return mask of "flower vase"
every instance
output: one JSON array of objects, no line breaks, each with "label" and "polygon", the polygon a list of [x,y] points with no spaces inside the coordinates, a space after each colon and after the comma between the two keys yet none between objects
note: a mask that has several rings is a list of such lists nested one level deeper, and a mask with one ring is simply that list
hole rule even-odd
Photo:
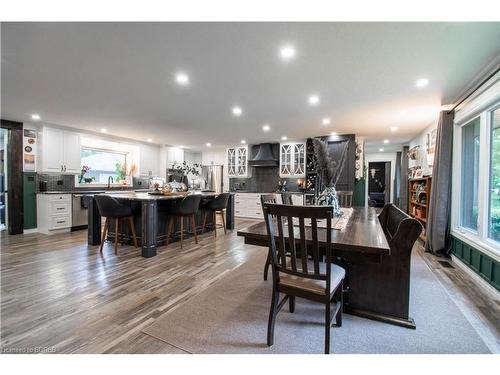
[{"label": "flower vase", "polygon": [[335,187],[327,187],[319,194],[317,201],[317,205],[332,206],[333,212],[334,217],[343,217],[343,212],[340,207]]}]

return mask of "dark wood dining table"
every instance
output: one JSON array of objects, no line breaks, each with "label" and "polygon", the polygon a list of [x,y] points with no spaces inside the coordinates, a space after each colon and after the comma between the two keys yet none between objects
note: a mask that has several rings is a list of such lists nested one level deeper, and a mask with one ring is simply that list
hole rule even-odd
[{"label": "dark wood dining table", "polygon": [[[390,293],[386,293],[382,280],[386,271],[383,265],[391,255],[391,250],[377,215],[375,208],[369,207],[355,207],[344,229],[340,230],[333,229],[331,238],[333,255],[346,270],[345,289],[345,304],[344,311],[347,313],[410,328],[416,328],[411,318],[400,312],[409,306],[400,306],[409,302],[395,299]],[[238,236],[242,236],[246,244],[250,244],[268,248],[268,240],[266,227],[264,221],[243,228],[237,232]],[[318,228],[318,242],[325,244],[326,238],[326,229]],[[377,290],[377,293],[366,293],[362,287],[370,282],[370,290]],[[306,238],[309,233],[306,229]],[[380,288],[376,287],[380,282]]]}]

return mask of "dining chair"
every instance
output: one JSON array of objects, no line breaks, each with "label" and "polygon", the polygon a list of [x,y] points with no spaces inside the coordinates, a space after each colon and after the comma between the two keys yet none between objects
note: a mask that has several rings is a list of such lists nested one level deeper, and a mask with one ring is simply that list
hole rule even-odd
[{"label": "dining chair", "polygon": [[[275,194],[263,194],[260,196],[262,208],[264,211],[264,203],[277,203],[276,196]],[[271,256],[269,251],[268,253],[268,257],[266,258],[266,262],[264,268],[264,280],[266,281],[268,278],[268,273],[271,262]]]},{"label": "dining chair", "polygon": [[202,197],[201,194],[192,194],[187,196],[180,200],[176,201],[170,209],[168,214],[170,215],[167,226],[166,246],[168,245],[169,239],[172,233],[174,218],[180,218],[180,235],[181,249],[183,245],[184,229],[184,218],[189,216],[191,223],[192,229],[196,244],[198,244],[197,231],[196,232],[195,214],[199,211],[200,202]]},{"label": "dining chair", "polygon": [[132,233],[134,246],[138,247],[132,209],[130,206],[122,204],[115,198],[108,195],[102,195],[98,194],[94,196],[94,198],[97,204],[100,215],[105,218],[105,222],[103,230],[99,252],[102,253],[104,243],[106,240],[106,236],[108,233],[111,218],[115,220],[115,233],[114,237],[115,243],[115,255],[118,255],[118,247],[119,225],[120,220],[124,220],[127,219]]},{"label": "dining chair", "polygon": [[353,191],[337,191],[337,195],[340,207],[343,207],[347,208],[352,207],[353,199]]},{"label": "dining chair", "polygon": [[214,228],[214,236],[217,237],[217,231],[216,214],[220,214],[222,221],[222,226],[226,235],[227,233],[224,210],[226,209],[229,200],[230,194],[228,193],[222,193],[213,198],[210,198],[203,203],[202,202],[201,209],[203,212],[202,233],[204,233],[206,223],[207,213],[211,212]]},{"label": "dining chair", "polygon": [[[342,324],[343,296],[343,282],[345,275],[345,270],[341,267],[332,263],[332,212],[331,207],[311,206],[294,206],[264,203],[264,214],[268,237],[273,280],[272,298],[268,323],[267,345],[272,347],[274,340],[274,329],[277,314],[288,300],[291,314],[295,309],[295,297],[302,298],[325,305],[325,342],[324,349],[326,355],[330,352],[330,330],[333,318],[339,328]],[[319,235],[318,220],[325,222],[326,226],[322,231],[321,235],[326,237],[325,255],[325,261],[321,263],[322,257],[320,251],[318,239]],[[293,224],[296,220],[298,224],[297,230]],[[285,295],[280,302],[280,293]],[[290,257],[286,256],[286,251],[290,252]],[[306,222],[309,226],[306,230]],[[307,255],[311,255],[311,261]]]}]

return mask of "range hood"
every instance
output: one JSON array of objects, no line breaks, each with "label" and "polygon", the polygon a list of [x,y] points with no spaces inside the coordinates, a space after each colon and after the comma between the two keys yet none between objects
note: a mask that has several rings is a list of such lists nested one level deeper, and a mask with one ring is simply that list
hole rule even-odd
[{"label": "range hood", "polygon": [[256,167],[271,167],[278,166],[278,161],[275,157],[272,150],[272,143],[263,143],[258,145],[259,149],[254,159],[248,161],[249,166]]}]

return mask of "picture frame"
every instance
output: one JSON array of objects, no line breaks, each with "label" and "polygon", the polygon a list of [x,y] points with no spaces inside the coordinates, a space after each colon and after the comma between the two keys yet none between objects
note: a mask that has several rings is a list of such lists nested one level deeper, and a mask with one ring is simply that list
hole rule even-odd
[{"label": "picture frame", "polygon": [[423,176],[423,170],[421,169],[419,169],[415,171],[413,179],[414,178],[422,178]]}]

